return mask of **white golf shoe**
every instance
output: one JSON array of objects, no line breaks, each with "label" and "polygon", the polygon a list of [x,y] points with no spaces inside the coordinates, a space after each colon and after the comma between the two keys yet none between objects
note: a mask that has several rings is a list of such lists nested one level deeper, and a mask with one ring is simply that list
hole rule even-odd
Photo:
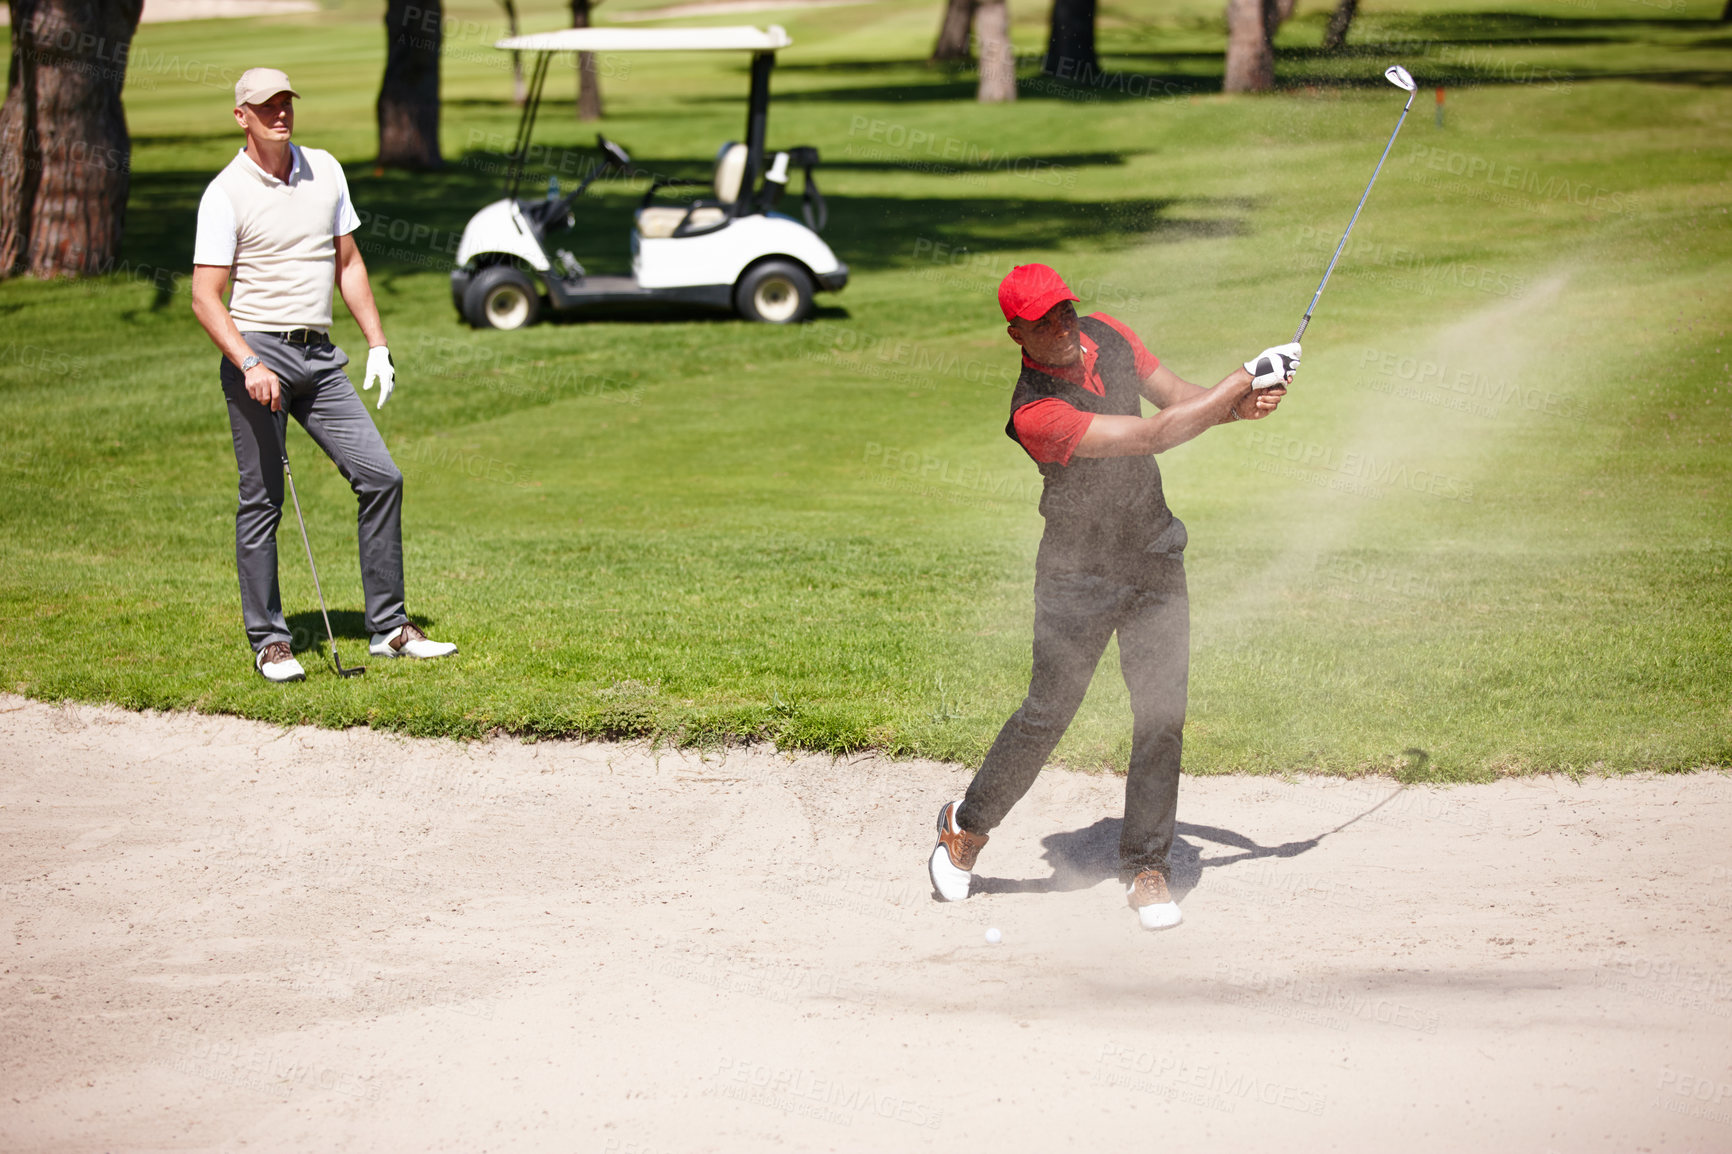
[{"label": "white golf shoe", "polygon": [[938,842],[929,859],[929,873],[935,889],[941,900],[949,902],[965,900],[969,895],[972,877],[971,871],[980,850],[990,840],[984,835],[975,835],[963,830],[956,824],[955,815],[961,804],[961,800],[945,804],[938,817]]},{"label": "white golf shoe", "polygon": [[1130,906],[1137,911],[1142,927],[1149,930],[1169,929],[1181,923],[1182,913],[1172,898],[1164,876],[1156,870],[1145,870],[1138,874],[1127,890],[1127,899]]},{"label": "white golf shoe", "polygon": [[294,656],[288,643],[279,641],[268,644],[255,655],[255,667],[266,680],[279,683],[305,680],[305,670]]},{"label": "white golf shoe", "polygon": [[438,658],[456,653],[458,647],[453,643],[434,642],[425,633],[412,623],[407,623],[395,630],[372,635],[369,651],[371,655],[387,658],[408,657],[420,659]]}]

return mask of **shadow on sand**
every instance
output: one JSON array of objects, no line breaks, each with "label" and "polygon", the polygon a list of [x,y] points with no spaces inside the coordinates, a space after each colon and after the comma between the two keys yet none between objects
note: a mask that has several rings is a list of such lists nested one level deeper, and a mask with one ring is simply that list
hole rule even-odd
[{"label": "shadow on sand", "polygon": [[[1055,893],[1087,889],[1119,874],[1118,845],[1123,819],[1111,816],[1079,829],[1052,834],[1042,839],[1043,857],[1053,869],[1049,877],[1037,879],[1007,879],[976,875],[972,893]],[[1174,844],[1169,856],[1171,887],[1176,898],[1184,897],[1201,883],[1204,870],[1254,859],[1296,857],[1316,847],[1325,837],[1344,829],[1388,804],[1407,787],[1400,784],[1385,798],[1349,820],[1309,838],[1264,846],[1232,830],[1177,821]],[[1203,859],[1198,841],[1204,841],[1236,851]]]}]

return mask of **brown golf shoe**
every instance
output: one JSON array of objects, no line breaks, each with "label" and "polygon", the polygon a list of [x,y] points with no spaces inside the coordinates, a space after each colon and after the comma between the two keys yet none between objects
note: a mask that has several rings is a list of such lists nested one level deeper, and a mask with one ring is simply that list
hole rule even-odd
[{"label": "brown golf shoe", "polygon": [[989,840],[988,836],[969,833],[956,824],[955,815],[961,801],[948,803],[941,809],[938,820],[938,842],[929,859],[929,874],[940,900],[959,901],[969,897],[972,870],[981,849]]},{"label": "brown golf shoe", "polygon": [[267,680],[278,683],[305,680],[305,671],[293,654],[289,642],[277,641],[268,644],[255,655],[255,668]]},{"label": "brown golf shoe", "polygon": [[369,650],[370,655],[388,658],[406,657],[421,659],[438,658],[456,653],[458,648],[454,643],[433,641],[414,623],[406,623],[387,632],[372,634]]},{"label": "brown golf shoe", "polygon": [[1154,930],[1170,928],[1180,923],[1182,915],[1170,892],[1166,878],[1160,871],[1150,869],[1138,873],[1126,891],[1128,904],[1138,912],[1139,919],[1144,928]]}]

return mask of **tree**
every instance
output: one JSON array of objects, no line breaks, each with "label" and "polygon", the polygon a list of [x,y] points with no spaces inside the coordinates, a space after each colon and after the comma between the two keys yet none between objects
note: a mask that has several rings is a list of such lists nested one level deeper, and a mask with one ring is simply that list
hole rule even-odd
[{"label": "tree", "polygon": [[386,17],[387,37],[387,58],[376,109],[379,141],[378,165],[412,169],[431,169],[443,166],[439,142],[440,103],[440,55],[442,44],[442,0],[388,0]]},{"label": "tree", "polygon": [[[595,57],[593,52],[578,52],[579,88],[577,106],[578,117],[581,121],[590,122],[602,119],[603,108]],[[572,28],[586,28],[591,26],[591,12],[594,5],[602,0],[571,0]]]},{"label": "tree", "polygon": [[1042,70],[1046,74],[1068,79],[1094,76],[1099,70],[1095,40],[1096,0],[1053,0],[1050,21],[1049,43]]},{"label": "tree", "polygon": [[980,41],[980,74],[976,100],[983,103],[1012,102],[1016,100],[1016,84],[1014,50],[1010,40],[1008,4],[1005,0],[980,0],[975,12],[976,31]]},{"label": "tree", "polygon": [[1263,11],[1265,0],[1227,0],[1228,38],[1225,61],[1224,90],[1228,92],[1263,91],[1273,85],[1273,56],[1265,25]]},{"label": "tree", "polygon": [[[511,54],[513,77],[513,103],[520,106],[526,102],[526,89],[522,66],[521,53],[514,50]],[[514,0],[500,0],[506,16],[508,35],[512,37],[519,35],[519,22]]]},{"label": "tree", "polygon": [[[1330,18],[1322,40],[1322,48],[1327,51],[1337,51],[1344,47],[1347,34],[1357,11],[1358,0],[1339,0]],[[1728,0],[1728,11],[1732,13],[1732,0]]]},{"label": "tree", "polygon": [[130,45],[142,11],[142,0],[114,0],[101,4],[68,0],[9,0],[11,47],[9,88],[0,115],[0,277],[21,274],[39,277],[94,275],[111,269],[120,247],[130,180],[130,142],[121,97]]},{"label": "tree", "polygon": [[1227,0],[1228,38],[1225,65],[1224,90],[1229,92],[1264,91],[1272,87],[1274,79],[1274,56],[1272,42],[1278,27],[1292,14],[1295,0]]},{"label": "tree", "polygon": [[929,59],[929,64],[966,64],[970,58],[970,31],[978,0],[947,0],[938,37]]}]

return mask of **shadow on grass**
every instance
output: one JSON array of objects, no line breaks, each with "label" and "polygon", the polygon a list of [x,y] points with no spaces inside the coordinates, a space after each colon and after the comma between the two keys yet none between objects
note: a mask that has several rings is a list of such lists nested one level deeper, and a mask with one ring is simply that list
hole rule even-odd
[{"label": "shadow on grass", "polygon": [[[1017,101],[1055,101],[1085,104],[1172,100],[1222,91],[1221,76],[1169,71],[1146,72],[1114,71],[1100,74],[1098,83],[1084,85],[1026,70],[1018,75]],[[922,61],[901,61],[898,66],[909,71],[908,81],[778,91],[775,100],[787,103],[852,103],[903,106],[918,103],[972,103],[976,97],[979,78],[969,71],[927,72]],[[1218,68],[1221,54],[1195,54]],[[853,66],[839,66],[831,71],[844,73],[853,70]],[[1186,54],[1173,54],[1173,60]]]},{"label": "shadow on grass", "polygon": [[[1648,69],[1583,69],[1562,61],[1543,76],[1493,50],[1655,43],[1712,48],[1727,42],[1726,26],[1718,21],[1557,16],[1485,11],[1380,20],[1338,53],[1309,47],[1281,48],[1277,57],[1279,87],[1381,87],[1381,69],[1368,66],[1397,50],[1411,54],[1425,84],[1511,86],[1564,78],[1723,87],[1732,84],[1732,70],[1687,67]],[[833,198],[833,245],[849,263],[868,269],[895,265],[898,254],[882,252],[883,230],[968,244],[1012,236],[1029,247],[1049,247],[1094,235],[1219,236],[1239,231],[1233,221],[1188,222],[1173,214],[1174,201],[1056,203],[1041,198],[946,198],[941,209],[929,212],[914,198]],[[372,172],[352,165],[351,191],[365,215],[359,240],[370,265],[385,274],[446,273],[469,215],[501,194],[502,157],[471,151],[435,173]],[[886,111],[915,102],[969,102],[976,91],[973,73],[932,68],[922,59],[811,64],[782,62],[781,71],[816,86],[778,90],[777,101],[877,104]],[[1220,52],[1112,52],[1104,58],[1144,65],[1134,71],[1104,72],[1081,84],[1033,73],[1018,81],[1024,99],[1093,103],[1138,100],[1168,102],[1221,91]],[[188,271],[198,201],[214,172],[134,170],[122,258],[130,269]],[[599,274],[627,268],[630,207],[611,191],[573,206],[578,226],[562,242]],[[953,177],[996,172],[993,163],[911,155],[907,157],[829,158],[824,169]],[[1126,153],[1055,153],[1019,159],[1068,172],[1124,164]],[[140,134],[133,141],[142,150],[207,144],[225,133]],[[707,179],[712,161],[706,157],[641,162],[640,169]],[[450,109],[506,107],[504,99],[451,99]],[[153,309],[166,308],[176,289],[159,283]],[[544,173],[528,175],[526,190],[546,184]],[[565,149],[561,158],[592,157],[589,149]]]},{"label": "shadow on grass", "polygon": [[[1277,88],[1377,88],[1384,84],[1381,65],[1392,51],[1415,56],[1410,65],[1426,84],[1508,86],[1534,83],[1534,77],[1491,56],[1447,59],[1453,49],[1545,49],[1666,43],[1708,49],[1724,46],[1726,25],[1715,20],[1575,17],[1484,11],[1381,19],[1369,30],[1361,23],[1349,44],[1334,52],[1307,46],[1283,46],[1277,49]],[[1219,51],[1160,52],[1116,51],[1108,44],[1102,60],[1138,62],[1143,68],[1105,69],[1080,82],[1023,69],[1018,76],[1018,100],[1074,102],[1086,104],[1176,100],[1223,91]],[[979,75],[971,68],[944,68],[917,58],[816,64],[782,64],[779,71],[799,76],[886,78],[876,83],[848,83],[777,92],[777,101],[882,103],[892,106],[934,102],[968,102],[975,98]],[[1722,87],[1732,82],[1732,71],[1684,67],[1647,70],[1589,69],[1561,64],[1555,75],[1580,80],[1617,80]],[[1362,60],[1376,60],[1379,66],[1360,75],[1342,76],[1342,66],[1359,67]],[[1318,12],[1293,22],[1293,26],[1324,25],[1328,14]]]},{"label": "shadow on grass", "polygon": [[[1378,37],[1392,28],[1403,30],[1398,42],[1411,44],[1420,36],[1442,43],[1542,47],[1550,45],[1600,45],[1610,43],[1643,43],[1660,34],[1671,40],[1681,33],[1712,34],[1725,32],[1726,24],[1710,19],[1660,20],[1642,17],[1586,17],[1542,15],[1501,11],[1443,12],[1425,16],[1385,17],[1371,30],[1361,29],[1347,51],[1379,47]],[[1328,17],[1319,12],[1311,17],[1312,23],[1324,24]]]},{"label": "shadow on grass", "polygon": [[[297,654],[308,651],[328,662],[328,644],[324,620],[319,611],[315,609],[284,615],[291,632],[291,647]],[[332,609],[329,614],[331,628],[338,640],[340,649],[345,643],[354,642],[355,646],[347,657],[345,664],[362,664],[372,633],[366,628],[364,612],[356,610]]]},{"label": "shadow on grass", "polygon": [[[839,160],[825,166],[841,171],[904,172],[921,177],[931,196],[830,196],[830,223],[823,236],[842,259],[857,269],[883,270],[915,264],[914,241],[922,238],[962,247],[1014,244],[1027,249],[1051,249],[1106,239],[1173,240],[1239,235],[1248,227],[1241,215],[1253,206],[1242,198],[1143,198],[1123,200],[1054,199],[1041,194],[1055,178],[1073,192],[1088,167],[1123,164],[1124,153],[1091,152],[1020,158],[1035,163],[1028,195],[953,195],[991,168],[991,162],[954,166],[936,174],[921,168],[921,160]],[[387,285],[392,276],[448,273],[454,265],[458,241],[472,213],[501,195],[493,154],[475,154],[437,173],[354,173],[350,188],[364,221],[355,236],[373,275]],[[210,172],[134,172],[122,255],[128,269],[188,270],[198,205]],[[595,274],[629,270],[629,236],[636,199],[623,199],[615,186],[600,196],[587,195],[572,205],[573,227],[549,237],[550,244],[568,248]],[[650,161],[660,171],[707,173],[712,163],[707,157]],[[166,278],[157,283],[153,309],[168,307],[177,289]],[[797,201],[787,197],[782,207],[798,212]]]}]

